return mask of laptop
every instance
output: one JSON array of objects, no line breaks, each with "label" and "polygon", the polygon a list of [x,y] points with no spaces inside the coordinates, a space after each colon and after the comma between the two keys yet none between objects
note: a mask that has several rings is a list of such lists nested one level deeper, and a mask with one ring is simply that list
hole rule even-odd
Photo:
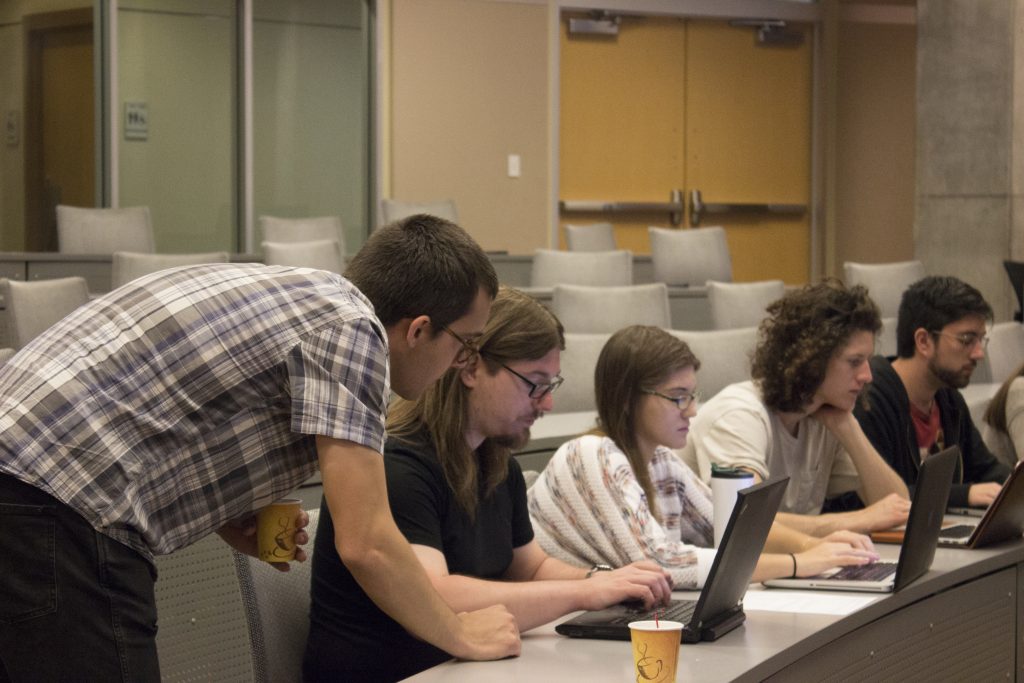
[{"label": "laptop", "polygon": [[[657,608],[657,618],[683,622],[682,641],[688,643],[715,640],[740,625],[745,619],[742,601],[789,480],[787,477],[764,482],[740,491],[706,582],[697,600],[674,599],[666,606]],[[571,637],[619,640],[630,640],[628,624],[632,621],[655,619],[655,613],[638,604],[623,603],[599,610],[585,612],[555,626],[556,633]]]},{"label": "laptop", "polygon": [[985,511],[981,519],[962,522],[940,529],[938,545],[950,547],[975,548],[999,542],[1013,537],[1020,538],[1024,532],[1024,461],[1020,461],[1016,465],[997,496]]},{"label": "laptop", "polygon": [[824,590],[843,590],[873,592],[891,592],[900,590],[928,571],[932,563],[956,464],[959,459],[959,447],[954,446],[928,457],[921,466],[898,562],[882,562],[834,569],[815,577],[768,580],[764,585],[773,587]]}]

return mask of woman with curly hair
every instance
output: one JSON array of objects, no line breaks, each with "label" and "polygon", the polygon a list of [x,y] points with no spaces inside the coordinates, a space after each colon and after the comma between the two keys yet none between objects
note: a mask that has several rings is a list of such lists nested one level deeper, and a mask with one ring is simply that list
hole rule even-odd
[{"label": "woman with curly hair", "polygon": [[[868,441],[852,412],[863,388],[871,381],[870,360],[881,324],[878,309],[863,286],[847,287],[832,279],[791,292],[768,307],[768,317],[762,322],[751,368],[752,380],[728,386],[703,406],[691,425],[689,440],[681,455],[708,482],[712,463],[750,470],[758,480],[777,475],[791,478],[777,519],[786,525],[817,537],[839,530],[866,532],[891,527],[906,520],[909,509],[908,488]],[[858,508],[862,502],[863,509],[822,515],[833,509]]]}]

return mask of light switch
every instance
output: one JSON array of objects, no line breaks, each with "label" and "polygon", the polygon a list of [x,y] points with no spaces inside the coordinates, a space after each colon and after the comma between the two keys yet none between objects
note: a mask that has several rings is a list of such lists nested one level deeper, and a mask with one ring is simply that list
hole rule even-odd
[{"label": "light switch", "polygon": [[521,162],[520,155],[516,154],[509,154],[507,161],[507,173],[510,178],[518,178],[521,174]]}]

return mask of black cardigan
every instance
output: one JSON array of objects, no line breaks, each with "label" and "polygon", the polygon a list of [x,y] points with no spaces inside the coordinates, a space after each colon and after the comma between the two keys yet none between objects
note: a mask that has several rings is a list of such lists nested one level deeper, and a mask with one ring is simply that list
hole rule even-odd
[{"label": "black cardigan", "polygon": [[[916,483],[920,462],[919,448],[910,413],[910,402],[902,381],[886,357],[876,356],[869,360],[873,379],[854,411],[867,437],[881,455],[912,489]],[[1009,467],[997,459],[987,448],[973,423],[966,403],[958,389],[944,388],[935,393],[935,401],[940,413],[941,425],[946,446],[959,445],[961,452],[961,461],[957,464],[949,501],[950,506],[967,506],[969,485],[981,482],[1003,482],[1009,474]]]}]

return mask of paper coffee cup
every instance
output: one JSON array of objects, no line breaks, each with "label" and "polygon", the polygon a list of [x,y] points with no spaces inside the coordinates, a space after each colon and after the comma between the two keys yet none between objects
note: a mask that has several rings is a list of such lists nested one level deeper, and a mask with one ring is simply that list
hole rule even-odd
[{"label": "paper coffee cup", "polygon": [[753,475],[748,471],[732,468],[726,468],[713,465],[712,469],[711,484],[713,508],[714,548],[719,547],[721,541],[735,505],[738,492],[753,485],[754,481]]},{"label": "paper coffee cup", "polygon": [[638,621],[629,623],[633,656],[635,681],[650,681],[656,683],[670,683],[675,681],[680,647],[683,624],[675,621]]},{"label": "paper coffee cup", "polygon": [[258,547],[259,559],[269,562],[288,562],[295,558],[296,545],[294,540],[298,519],[302,511],[300,499],[285,499],[276,502],[260,511],[258,515]]}]

